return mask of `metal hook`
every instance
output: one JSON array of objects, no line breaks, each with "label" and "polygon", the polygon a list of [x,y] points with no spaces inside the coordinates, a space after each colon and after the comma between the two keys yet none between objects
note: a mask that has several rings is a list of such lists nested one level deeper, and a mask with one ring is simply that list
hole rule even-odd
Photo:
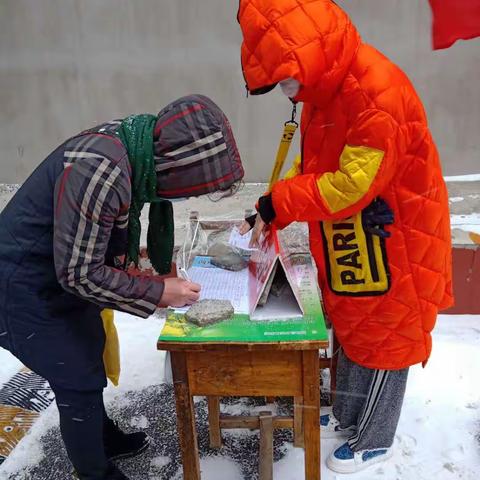
[{"label": "metal hook", "polygon": [[285,125],[292,124],[296,126],[297,128],[299,125],[297,121],[296,122],[297,110],[297,104],[295,101],[291,100],[293,105],[292,110],[291,118],[289,121],[285,122]]}]

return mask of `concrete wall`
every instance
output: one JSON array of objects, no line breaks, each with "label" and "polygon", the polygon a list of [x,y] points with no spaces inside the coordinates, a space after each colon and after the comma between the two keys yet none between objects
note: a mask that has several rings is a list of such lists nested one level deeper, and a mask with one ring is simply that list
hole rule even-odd
[{"label": "concrete wall", "polygon": [[[289,102],[278,92],[259,98],[246,99],[239,61],[240,32],[235,19],[237,0],[0,0],[0,183],[22,182],[44,156],[66,137],[98,122],[132,113],[155,112],[174,98],[192,92],[204,93],[215,99],[231,119],[246,167],[248,180],[265,180],[269,175],[282,123],[289,113]],[[350,0],[338,2],[350,12],[366,41],[375,44],[410,74],[426,104],[433,130],[441,151],[446,174],[478,172],[480,155],[477,138],[480,123],[479,40],[458,44],[448,51],[431,52],[430,15],[427,0]]]}]

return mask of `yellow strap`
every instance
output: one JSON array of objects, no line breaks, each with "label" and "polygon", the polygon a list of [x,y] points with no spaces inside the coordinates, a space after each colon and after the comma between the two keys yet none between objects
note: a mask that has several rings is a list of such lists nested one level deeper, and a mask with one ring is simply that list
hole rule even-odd
[{"label": "yellow strap", "polygon": [[120,355],[118,335],[114,322],[114,312],[110,309],[104,309],[101,313],[101,317],[102,319],[106,337],[103,357],[106,376],[110,379],[114,386],[118,386],[120,373]]},{"label": "yellow strap", "polygon": [[292,110],[291,119],[284,124],[284,128],[277,153],[273,170],[270,179],[268,191],[271,192],[275,183],[278,181],[293,139],[299,124],[295,120],[297,111],[296,110],[296,104],[294,101]]},{"label": "yellow strap", "polygon": [[295,133],[298,127],[298,124],[294,122],[287,122],[284,127],[283,133],[281,139],[278,149],[274,166],[270,179],[269,186],[269,191],[271,191],[274,185],[278,180],[288,154]]}]

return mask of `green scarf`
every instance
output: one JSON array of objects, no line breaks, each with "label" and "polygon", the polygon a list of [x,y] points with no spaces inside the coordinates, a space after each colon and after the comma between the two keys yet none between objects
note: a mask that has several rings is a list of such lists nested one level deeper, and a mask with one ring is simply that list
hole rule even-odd
[{"label": "green scarf", "polygon": [[174,244],[174,227],[173,208],[171,202],[157,198],[156,193],[157,184],[153,148],[153,130],[158,117],[148,114],[140,115],[132,115],[124,119],[116,133],[127,150],[129,160],[132,170],[132,195],[129,215],[127,265],[131,262],[138,266],[140,251],[140,242],[141,228],[140,215],[145,203],[151,203],[149,211],[149,225],[147,239],[147,251],[153,267],[160,274],[170,273]]}]

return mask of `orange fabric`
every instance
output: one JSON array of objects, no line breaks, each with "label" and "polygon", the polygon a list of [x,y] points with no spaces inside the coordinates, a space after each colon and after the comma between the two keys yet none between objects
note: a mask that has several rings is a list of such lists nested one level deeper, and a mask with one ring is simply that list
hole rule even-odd
[{"label": "orange fabric", "polygon": [[[399,369],[427,360],[431,351],[431,334],[438,311],[452,305],[451,278],[451,245],[448,197],[436,148],[430,133],[422,104],[409,80],[402,71],[374,48],[363,43],[347,15],[330,0],[241,0],[238,17],[244,37],[241,54],[244,76],[250,91],[292,77],[303,84],[296,100],[303,103],[302,120],[302,174],[277,183],[272,194],[278,224],[283,225],[296,221],[309,221],[311,249],[317,264],[326,310],[334,325],[337,336],[348,358],[368,368]],[[394,210],[395,223],[385,228],[393,234],[386,241],[386,256],[391,277],[391,286],[387,293],[374,296],[348,296],[335,294],[328,285],[321,221],[340,220],[360,212],[378,195]],[[341,170],[340,158],[346,146],[367,147],[385,152],[367,191],[354,196],[355,200],[340,211],[330,212],[320,180],[323,174]]]}]

